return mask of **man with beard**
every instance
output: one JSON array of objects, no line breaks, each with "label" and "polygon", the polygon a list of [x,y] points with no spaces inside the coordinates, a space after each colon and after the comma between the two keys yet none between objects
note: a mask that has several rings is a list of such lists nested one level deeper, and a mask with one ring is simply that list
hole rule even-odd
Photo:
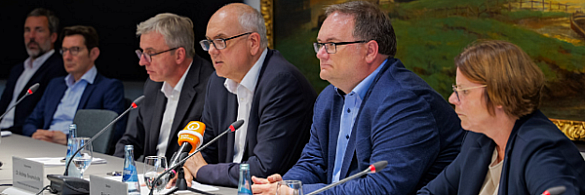
[{"label": "man with beard", "polygon": [[14,105],[18,99],[25,95],[27,89],[36,83],[40,83],[39,89],[32,95],[26,98],[19,104],[14,109],[10,110],[0,122],[0,128],[3,130],[9,130],[17,134],[22,134],[22,127],[26,118],[30,115],[37,103],[41,98],[50,80],[56,77],[67,75],[63,65],[63,60],[59,52],[55,52],[54,48],[54,44],[57,39],[57,35],[59,20],[52,11],[42,8],[37,8],[29,13],[25,21],[24,36],[26,50],[29,56],[23,63],[18,64],[12,68],[7,81],[5,89],[0,99],[0,112],[4,112],[10,107]]}]

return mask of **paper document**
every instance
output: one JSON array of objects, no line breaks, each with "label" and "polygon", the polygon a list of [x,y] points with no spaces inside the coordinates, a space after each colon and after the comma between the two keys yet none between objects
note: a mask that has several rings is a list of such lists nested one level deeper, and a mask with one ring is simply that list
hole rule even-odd
[{"label": "paper document", "polygon": [[[41,157],[39,158],[26,158],[26,159],[42,163],[46,166],[65,166],[64,157]],[[100,158],[96,158],[94,157],[91,164],[105,164],[108,162],[104,159]]]},{"label": "paper document", "polygon": [[9,136],[13,133],[10,131],[1,131],[1,137],[4,137]]},{"label": "paper document", "polygon": [[[209,185],[199,183],[195,181],[192,181],[191,186],[192,188],[205,192],[217,191],[220,189],[219,188]],[[141,195],[148,195],[150,190],[148,188],[145,184],[143,174],[138,174],[139,181],[141,185]],[[122,179],[122,176],[117,176],[113,177],[109,177],[107,178],[119,181],[123,180]],[[192,192],[186,191],[179,191],[174,194],[193,194]],[[173,188],[169,189],[165,189],[161,191],[161,194],[164,194],[172,189]]]}]

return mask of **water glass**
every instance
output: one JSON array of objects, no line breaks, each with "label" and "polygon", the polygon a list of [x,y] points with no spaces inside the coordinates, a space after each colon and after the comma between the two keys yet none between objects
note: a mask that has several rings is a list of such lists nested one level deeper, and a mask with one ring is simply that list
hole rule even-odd
[{"label": "water glass", "polygon": [[83,174],[86,169],[90,166],[93,158],[93,148],[90,137],[77,137],[72,139],[73,148],[76,150],[72,151],[73,152],[74,152],[80,148],[81,148],[79,152],[74,156],[72,160],[72,164],[78,169],[80,174],[80,178],[83,178]]},{"label": "water glass", "polygon": [[155,193],[157,194],[164,189],[169,179],[169,175],[168,174],[160,178],[156,184],[153,183],[156,178],[165,171],[168,167],[166,158],[163,156],[149,156],[145,158],[144,165],[144,171],[143,169],[144,176],[144,180],[148,188],[150,189],[154,187],[155,189]]},{"label": "water glass", "polygon": [[304,194],[302,188],[302,182],[298,180],[283,180],[278,182],[276,194],[279,195],[302,195]]}]

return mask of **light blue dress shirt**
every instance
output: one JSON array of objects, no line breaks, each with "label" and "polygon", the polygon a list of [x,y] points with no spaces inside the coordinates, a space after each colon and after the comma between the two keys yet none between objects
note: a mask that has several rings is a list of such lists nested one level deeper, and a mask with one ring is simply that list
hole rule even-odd
[{"label": "light blue dress shirt", "polygon": [[[337,141],[336,153],[332,179],[332,182],[337,182],[340,178],[340,171],[342,166],[345,153],[348,143],[355,121],[355,120],[358,115],[360,106],[365,95],[374,79],[377,75],[382,67],[385,65],[387,60],[385,60],[376,70],[369,75],[356,86],[350,93],[345,95],[343,108],[341,116],[340,125],[340,129]],[[336,91],[340,92],[336,87]]]},{"label": "light blue dress shirt", "polygon": [[57,108],[50,125],[50,130],[57,130],[61,131],[66,134],[68,134],[68,128],[72,123],[82,96],[85,89],[88,84],[93,84],[94,81],[97,74],[97,70],[94,65],[90,70],[83,75],[77,83],[71,74],[67,75],[64,79],[67,86],[68,87]]}]

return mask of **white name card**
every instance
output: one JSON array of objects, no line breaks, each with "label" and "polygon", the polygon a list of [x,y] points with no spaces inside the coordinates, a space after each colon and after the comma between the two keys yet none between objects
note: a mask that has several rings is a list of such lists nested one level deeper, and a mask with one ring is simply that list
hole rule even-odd
[{"label": "white name card", "polygon": [[128,185],[125,183],[118,181],[101,177],[93,175],[90,175],[90,195],[126,195],[128,190]]},{"label": "white name card", "polygon": [[41,163],[13,156],[12,161],[13,159],[13,186],[24,190],[36,193],[40,191],[44,186],[43,181],[44,183],[44,165]]}]

